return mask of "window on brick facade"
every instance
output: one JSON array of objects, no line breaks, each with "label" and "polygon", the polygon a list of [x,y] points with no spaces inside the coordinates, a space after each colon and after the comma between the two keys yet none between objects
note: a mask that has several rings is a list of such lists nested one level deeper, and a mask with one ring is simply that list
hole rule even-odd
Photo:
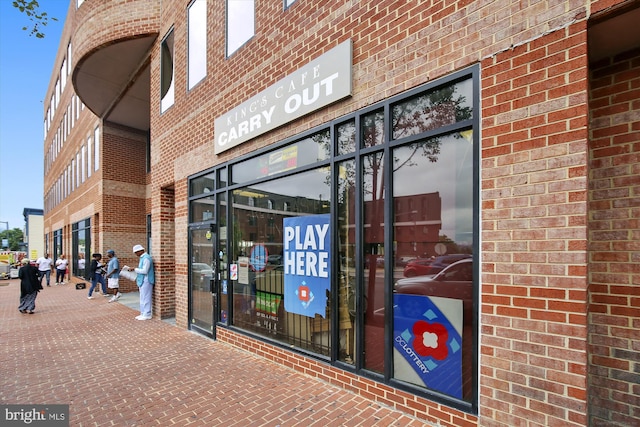
[{"label": "window on brick facade", "polygon": [[87,178],[91,177],[93,168],[92,167],[92,141],[90,136],[87,140]]},{"label": "window on brick facade", "polygon": [[[86,164],[86,151],[87,147],[83,145],[81,148],[81,182],[85,181],[87,176],[86,169],[87,169]],[[87,143],[88,146],[89,141],[89,137]]]},{"label": "window on brick facade", "polygon": [[227,0],[227,24],[226,28],[227,40],[227,56],[231,55],[249,40],[255,33],[255,0]]},{"label": "window on brick facade", "polygon": [[285,10],[291,6],[297,0],[284,0],[284,8]]},{"label": "window on brick facade", "polygon": [[100,165],[100,128],[96,127],[94,131],[94,170],[98,172]]},{"label": "window on brick facade", "polygon": [[81,173],[83,166],[81,162],[80,152],[77,152],[76,155],[76,188],[80,186],[81,182]]},{"label": "window on brick facade", "polygon": [[82,277],[88,280],[89,278],[89,269],[86,261],[91,259],[91,219],[88,218],[72,224],[72,244],[70,264],[71,271],[74,276]]},{"label": "window on brick facade", "polygon": [[72,62],[71,64],[72,58],[72,46],[70,41],[67,47],[67,65],[66,74],[69,75],[71,74],[72,68]]},{"label": "window on brick facade", "polygon": [[206,76],[207,72],[207,4],[206,0],[196,0],[189,6],[188,13],[188,88],[191,89]]},{"label": "window on brick facade", "polygon": [[57,229],[59,230],[54,230],[53,235],[53,248],[52,253],[56,260],[62,253],[63,255],[63,250],[62,229]]},{"label": "window on brick facade", "polygon": [[168,108],[174,104],[174,34],[172,29],[161,44],[161,71],[160,75],[161,83],[161,112],[165,112]]}]

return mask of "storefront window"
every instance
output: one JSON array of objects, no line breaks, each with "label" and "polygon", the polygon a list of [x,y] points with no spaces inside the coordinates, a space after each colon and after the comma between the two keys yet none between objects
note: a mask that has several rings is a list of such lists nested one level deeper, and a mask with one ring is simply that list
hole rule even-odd
[{"label": "storefront window", "polygon": [[212,221],[214,220],[215,204],[215,197],[213,196],[206,197],[197,199],[190,202],[191,205],[190,210],[191,218],[190,222],[201,222]]},{"label": "storefront window", "polygon": [[51,254],[54,259],[58,259],[59,255],[63,254],[62,235],[62,229],[58,229],[53,232],[53,249]]},{"label": "storefront window", "polygon": [[196,178],[190,181],[189,194],[191,196],[196,196],[202,194],[206,194],[212,192],[215,188],[215,173],[211,173],[206,175]]},{"label": "storefront window", "polygon": [[[330,177],[329,168],[320,168],[314,170],[233,191],[234,241],[234,261],[238,266],[238,280],[233,281],[233,324],[242,328],[287,344],[328,356],[330,349],[330,327],[331,315],[327,290],[321,288],[323,284],[330,284],[328,277],[321,277],[321,284],[315,289],[311,282],[325,269],[311,249],[328,253],[327,243],[318,241],[316,234],[292,235],[298,232],[322,230],[322,238],[329,238],[325,225],[329,223],[330,201]],[[300,252],[309,249],[309,253],[298,258],[292,249],[297,244]],[[287,292],[290,278],[295,288]],[[289,205],[289,210],[284,210],[285,203]],[[269,209],[269,200],[273,208]]]},{"label": "storefront window", "polygon": [[364,284],[364,345],[364,368],[382,373],[384,369],[384,350],[385,346],[384,337],[385,278],[384,273],[384,197],[385,193],[383,176],[384,162],[384,155],[379,152],[374,154],[368,155],[363,158],[363,176],[362,193],[364,220],[363,228],[364,240],[363,250],[364,258],[361,265]]},{"label": "storefront window", "polygon": [[467,397],[471,391],[473,279],[473,145],[471,132],[462,132],[429,139],[394,150],[393,196],[394,218],[395,265],[393,313],[394,335],[394,378],[460,398]]},{"label": "storefront window", "polygon": [[89,270],[89,263],[91,259],[91,223],[90,219],[86,219],[73,224],[72,225],[72,266],[74,275],[89,280],[88,276]]},{"label": "storefront window", "polygon": [[337,126],[337,154],[339,155],[352,153],[355,151],[356,137],[356,133],[355,120],[351,120],[347,122]]},{"label": "storefront window", "polygon": [[470,78],[457,83],[440,87],[396,104],[392,108],[392,138],[395,140],[436,129],[472,118],[473,114],[472,104],[473,98],[473,86]]},{"label": "storefront window", "polygon": [[371,147],[383,144],[385,140],[384,131],[384,115],[383,110],[376,110],[378,111],[363,115],[361,120],[362,138],[363,147]]},{"label": "storefront window", "polygon": [[337,182],[338,247],[339,255],[338,276],[338,304],[340,333],[338,338],[339,346],[338,360],[350,364],[355,364],[355,323],[357,314],[356,305],[356,286],[357,288],[355,257],[356,242],[355,235],[356,224],[355,211],[355,161],[351,160],[337,164],[338,177]]}]

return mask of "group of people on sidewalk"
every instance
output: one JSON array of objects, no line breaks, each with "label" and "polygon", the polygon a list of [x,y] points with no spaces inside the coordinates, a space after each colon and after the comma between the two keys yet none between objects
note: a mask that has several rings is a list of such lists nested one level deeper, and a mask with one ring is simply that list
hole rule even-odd
[{"label": "group of people on sidewalk", "polygon": [[[53,265],[53,261],[48,252],[44,256],[39,258],[35,261],[40,282],[42,282],[42,278],[46,278],[46,285],[50,287],[50,279]],[[65,278],[68,273],[68,261],[65,254],[61,254],[55,262],[56,276],[56,285],[61,285],[65,284]]]},{"label": "group of people on sidewalk", "polygon": [[[93,293],[98,283],[100,283],[103,296],[108,297],[107,287],[113,290],[114,294],[109,301],[109,303],[117,301],[121,296],[119,289],[119,271],[120,273],[119,261],[114,250],[110,249],[107,252],[108,262],[106,266],[102,263],[102,254],[98,253],[93,254],[90,266],[91,287],[89,288],[88,299],[93,299]],[[107,281],[105,284],[105,277]]]},{"label": "group of people on sidewalk", "polygon": [[[33,314],[35,309],[35,303],[38,292],[43,289],[42,280],[45,276],[47,285],[50,286],[50,275],[53,262],[48,253],[36,261],[37,267],[32,265],[27,257],[23,259],[18,274],[21,284],[21,290],[19,312]],[[139,289],[140,297],[140,314],[135,319],[140,320],[148,320],[152,318],[152,295],[155,282],[155,271],[152,257],[148,254],[143,246],[138,244],[133,247],[134,254],[139,257],[139,265],[135,268],[126,266],[122,267],[123,272],[134,272],[136,283]],[[119,279],[121,271],[118,259],[113,248],[107,251],[108,261],[106,268],[102,261],[102,253],[93,253],[90,269],[91,286],[88,293],[88,299],[93,299],[93,293],[96,287],[100,283],[103,295],[108,296],[107,287],[114,292],[109,302],[116,302],[121,296],[119,289]],[[56,285],[64,283],[64,279],[68,266],[68,262],[65,256],[61,255],[56,262]]]}]

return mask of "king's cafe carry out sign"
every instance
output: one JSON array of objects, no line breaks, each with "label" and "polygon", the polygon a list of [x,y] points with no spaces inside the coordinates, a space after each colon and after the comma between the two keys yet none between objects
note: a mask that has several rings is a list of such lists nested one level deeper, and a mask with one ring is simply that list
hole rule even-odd
[{"label": "king's cafe carry out sign", "polygon": [[215,121],[215,153],[217,154],[236,146],[266,132],[351,95],[352,87],[352,42],[349,40],[342,43],[275,84],[219,117]]}]

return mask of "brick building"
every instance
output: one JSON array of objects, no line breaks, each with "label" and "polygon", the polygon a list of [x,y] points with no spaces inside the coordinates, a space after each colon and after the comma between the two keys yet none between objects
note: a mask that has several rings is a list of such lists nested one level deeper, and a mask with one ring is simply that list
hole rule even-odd
[{"label": "brick building", "polygon": [[[141,242],[156,260],[155,318],[175,317],[178,326],[220,340],[404,411],[434,425],[523,426],[637,425],[640,421],[640,336],[638,158],[640,135],[640,2],[616,0],[539,1],[254,1],[73,0],[70,5],[45,105],[45,246],[52,256],[69,253],[74,276],[84,276],[83,259],[114,248],[124,265],[136,263],[131,247]],[[422,275],[405,278],[408,264],[424,269]],[[135,290],[135,284],[120,279],[125,290]]]}]

